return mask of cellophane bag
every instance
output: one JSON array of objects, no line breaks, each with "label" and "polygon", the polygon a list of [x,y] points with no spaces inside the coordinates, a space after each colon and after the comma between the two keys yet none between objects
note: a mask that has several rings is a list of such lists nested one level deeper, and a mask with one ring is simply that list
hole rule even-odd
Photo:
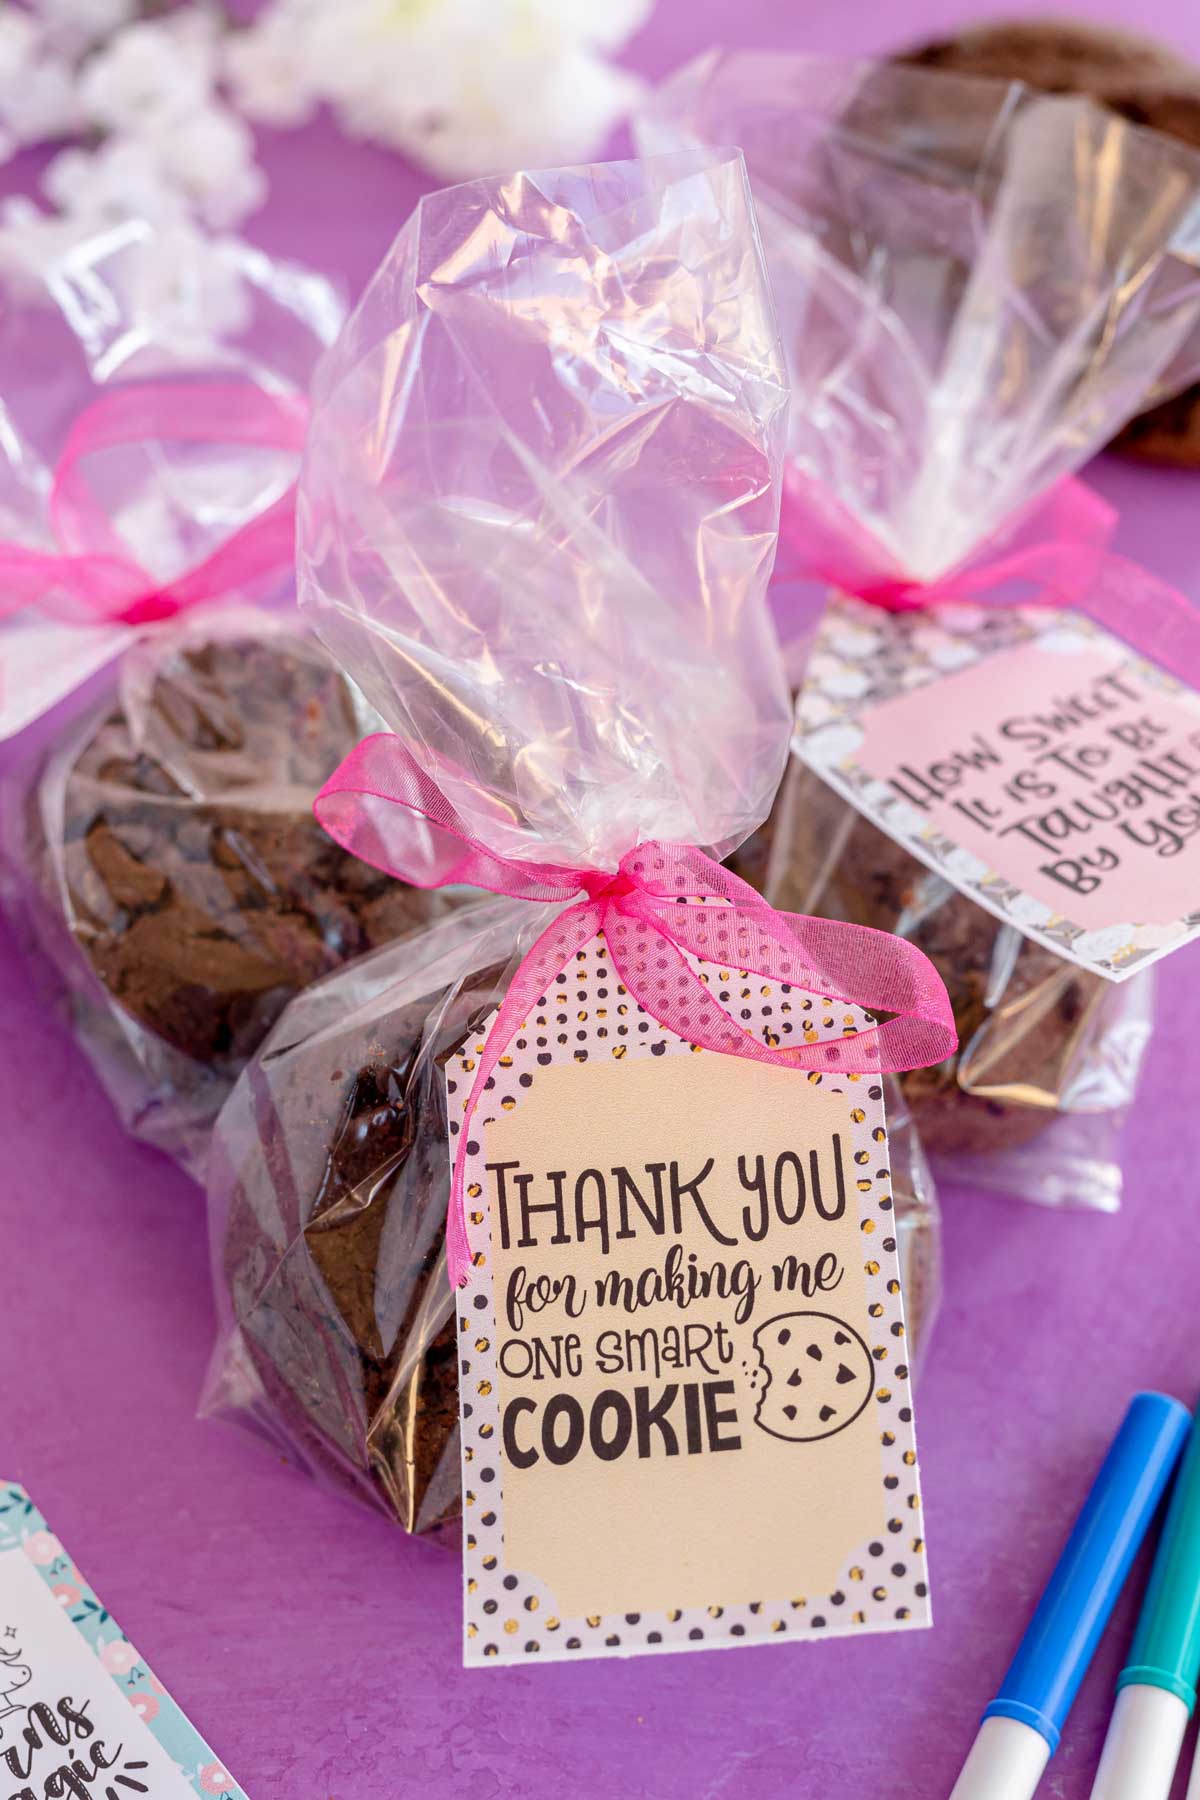
[{"label": "cellophane bag", "polygon": [[[161,598],[177,584],[182,599],[293,600],[295,587],[283,563],[287,498],[298,471],[308,387],[315,361],[343,322],[343,302],[324,278],[233,239],[129,220],[81,240],[73,234],[0,230],[0,739],[23,731],[131,644],[144,620],[168,616],[175,602]],[[245,535],[273,516],[280,521],[274,557],[246,555]]]},{"label": "cellophane bag", "polygon": [[378,721],[357,690],[298,620],[247,607],[206,608],[143,634],[120,658],[112,687],[13,780],[5,794],[5,885],[9,912],[68,1007],[75,1033],[129,1132],[173,1156],[201,1180],[213,1123],[234,1082],[289,1000],[319,976],[435,917],[452,903],[444,892],[418,892],[347,855],[320,830],[312,814],[313,798],[332,768]]},{"label": "cellophane bag", "polygon": [[[871,537],[907,581],[933,583],[956,569],[1092,455],[1140,408],[1185,386],[1200,365],[1200,158],[1083,100],[910,67],[761,53],[711,53],[680,72],[654,97],[638,131],[646,149],[737,141],[746,155],[792,379],[779,569],[788,577],[835,579],[806,532],[814,493]],[[795,757],[753,861],[771,902],[899,931],[926,951],[949,986],[961,1047],[950,1063],[900,1078],[925,1143],[939,1169],[1046,1204],[1114,1209],[1122,1191],[1116,1141],[1151,1030],[1151,973],[1114,986],[1022,936],[878,829]]]},{"label": "cellophane bag", "polygon": [[[295,613],[293,497],[312,367],[343,315],[326,283],[237,243],[131,225],[104,232],[31,269],[0,232],[0,736],[112,661],[105,692],[39,728],[37,748],[15,758],[3,792],[3,899],[21,937],[67,1002],[78,1037],[129,1130],[201,1173],[212,1124],[234,1080],[289,999],[316,977],[440,912],[449,901],[388,882],[336,848],[312,820],[312,798],[341,757],[380,722]],[[245,586],[274,608],[239,603]]]},{"label": "cellophane bag", "polygon": [[[323,638],[480,838],[519,861],[613,868],[631,844],[655,835],[727,853],[765,817],[787,753],[791,704],[765,602],[776,532],[785,383],[741,159],[729,151],[479,181],[421,201],[321,371],[300,502],[301,599]],[[220,1326],[203,1406],[256,1428],[300,1464],[373,1502],[410,1532],[440,1530],[459,1513],[457,1368],[443,1238],[451,1186],[442,1064],[499,1001],[518,962],[558,909],[555,903],[489,899],[331,976],[290,1005],[218,1120],[210,1185],[212,1255]],[[936,1221],[919,1151],[900,1130],[894,1157],[910,1173],[914,1244],[930,1306],[936,1293]],[[429,874],[444,873],[447,841],[433,834]]]}]

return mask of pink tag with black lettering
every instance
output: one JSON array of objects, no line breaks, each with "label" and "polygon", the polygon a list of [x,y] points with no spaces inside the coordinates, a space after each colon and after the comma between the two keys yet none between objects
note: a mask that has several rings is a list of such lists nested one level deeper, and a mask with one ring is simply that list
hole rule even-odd
[{"label": "pink tag with black lettering", "polygon": [[[467,1664],[697,1649],[922,1626],[929,1622],[927,1579],[881,1080],[870,1075],[791,1070],[697,1048],[671,1034],[639,1007],[617,979],[601,934],[565,968],[511,1041],[470,1127],[466,1167],[471,1275],[458,1294],[464,1491],[465,1657]],[[727,968],[695,963],[713,993],[745,1029],[782,1048],[856,1032],[870,1017],[852,1006]],[[451,1148],[490,1022],[447,1066]]]},{"label": "pink tag with black lettering", "polygon": [[826,613],[797,709],[794,751],[870,820],[968,896],[1057,953],[1111,980],[1120,980],[1200,934],[1200,695],[1081,615],[1037,607],[942,606],[896,615],[841,598]]}]

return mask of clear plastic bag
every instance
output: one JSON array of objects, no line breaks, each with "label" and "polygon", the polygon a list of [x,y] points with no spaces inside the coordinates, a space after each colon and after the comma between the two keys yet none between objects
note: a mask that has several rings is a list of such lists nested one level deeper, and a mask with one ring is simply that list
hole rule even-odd
[{"label": "clear plastic bag", "polygon": [[[200,1411],[248,1427],[307,1473],[387,1514],[409,1532],[443,1536],[460,1511],[457,1328],[443,1245],[450,1184],[443,1063],[502,997],[518,963],[556,909],[516,901],[479,902],[315,985],[293,1002],[229,1099],[217,1126],[209,1175],[211,1249],[220,1326]],[[920,1365],[941,1292],[940,1221],[933,1184],[902,1092],[889,1077],[887,1121],[911,1368]]]},{"label": "clear plastic bag", "polygon": [[202,610],[142,638],[120,659],[114,688],[12,783],[5,797],[5,887],[21,936],[48,956],[68,998],[78,1036],[128,1129],[201,1175],[212,1125],[236,1078],[290,998],[322,974],[434,917],[453,903],[445,893],[417,893],[341,851],[315,824],[312,797],[337,761],[378,722],[360,695],[303,627],[255,609]]},{"label": "clear plastic bag", "polygon": [[818,775],[793,758],[767,825],[745,849],[746,873],[778,908],[812,912],[897,932],[913,940],[937,966],[949,990],[960,1040],[959,1054],[945,1063],[896,1077],[937,1173],[1046,1204],[1116,1210],[1122,1189],[1116,1142],[1150,1036],[1154,974],[1150,970],[1117,987],[1042,948],[962,895],[951,883],[916,860],[840,798]]},{"label": "clear plastic bag", "polygon": [[[635,842],[660,836],[729,850],[765,816],[786,757],[791,705],[765,603],[776,519],[784,384],[740,159],[727,153],[482,181],[422,201],[322,370],[300,506],[303,602],[331,647],[482,842],[517,861],[610,869]],[[451,1185],[440,1061],[496,1002],[554,907],[517,900],[481,903],[329,978],[291,1004],[218,1121],[212,1168],[212,1250],[220,1328],[204,1405],[253,1427],[304,1466],[371,1500],[412,1531],[439,1529],[459,1508],[454,1317],[442,1246]],[[911,1192],[909,1241],[923,1318],[936,1286],[936,1222],[918,1150],[902,1132],[893,1154]],[[431,878],[464,855],[462,841],[440,832],[418,847],[407,833],[404,860],[428,856]],[[383,805],[379,836],[405,829]]]},{"label": "clear plastic bag", "polygon": [[[792,378],[780,567],[791,578],[835,579],[818,527],[821,505],[853,549],[865,541],[876,580],[942,580],[1074,471],[1147,402],[1180,389],[1200,369],[1200,157],[1183,145],[1126,123],[1087,101],[886,63],[738,52],[709,54],[679,73],[652,100],[638,134],[649,149],[737,141],[746,155]],[[776,808],[769,871],[759,846],[760,876],[773,903],[845,917],[910,936],[932,957],[952,995],[962,1048],[954,1063],[903,1078],[927,1148],[976,1181],[1047,1203],[1114,1208],[1121,1192],[1115,1140],[1149,1033],[1149,978],[1113,988],[1029,942],[923,867],[800,766],[792,767]]]},{"label": "clear plastic bag", "polygon": [[[343,304],[325,279],[230,238],[130,221],[47,250],[39,234],[0,234],[0,739],[18,732],[69,694],[134,641],[129,604],[184,577],[284,503],[299,468],[305,397],[315,361],[343,321]],[[290,601],[295,591],[284,529],[266,569],[247,557],[224,564],[220,599]]]}]

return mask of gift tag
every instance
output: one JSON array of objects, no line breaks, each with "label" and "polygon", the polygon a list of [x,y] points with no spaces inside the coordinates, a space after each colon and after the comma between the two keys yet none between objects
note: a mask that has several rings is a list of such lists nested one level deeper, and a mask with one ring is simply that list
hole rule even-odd
[{"label": "gift tag", "polygon": [[22,1487],[0,1482],[0,1793],[12,1800],[51,1800],[55,1796],[80,1795],[95,1800],[135,1800],[142,1794],[157,1800],[246,1800],[242,1791],[155,1677],[89,1587]]},{"label": "gift tag", "polygon": [[1200,696],[1081,615],[1039,607],[947,606],[898,615],[842,598],[827,609],[798,706],[793,750],[872,822],[971,899],[1061,956],[1112,980],[1121,980],[1200,934]]},{"label": "gift tag", "polygon": [[[929,1623],[926,1570],[881,1080],[874,1076],[793,1071],[696,1048],[669,1033],[625,992],[600,935],[575,957],[512,1039],[470,1124],[465,1169],[472,1269],[458,1296],[464,1492],[465,1662],[627,1655],[911,1628]],[[693,964],[734,1019],[775,1047],[846,1035],[872,1021],[856,1008],[729,969]],[[451,1152],[487,1027],[447,1065]]]}]

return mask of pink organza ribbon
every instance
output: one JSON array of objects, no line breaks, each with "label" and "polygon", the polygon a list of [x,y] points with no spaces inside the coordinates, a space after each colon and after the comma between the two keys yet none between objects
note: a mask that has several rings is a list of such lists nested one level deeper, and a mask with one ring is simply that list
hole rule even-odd
[{"label": "pink organza ribbon", "polygon": [[[552,920],[518,966],[480,1057],[461,1119],[450,1122],[458,1137],[447,1221],[447,1253],[451,1283],[461,1285],[469,1263],[464,1198],[464,1167],[474,1115],[504,1050],[577,951],[603,930],[616,973],[636,1004],[676,1035],[703,1048],[793,1070],[873,1073],[927,1066],[952,1055],[957,1043],[945,987],[929,960],[909,942],[868,928],[775,911],[747,884],[697,848],[647,840],[624,854],[616,871],[520,862],[497,854],[475,839],[444,795],[395,736],[380,733],[361,742],[324,785],[314,805],[318,820],[336,841],[361,859],[419,887],[465,882],[508,896],[543,902],[576,900]],[[734,1022],[687,960],[688,955],[890,1016],[842,1039],[786,1047],[764,1043]]]},{"label": "pink organza ribbon", "polygon": [[1191,686],[1200,688],[1200,615],[1187,597],[1137,564],[1109,550],[1117,512],[1083,482],[1068,478],[1000,529],[949,572],[927,583],[909,577],[868,529],[820,485],[791,464],[786,470],[777,578],[817,581],[892,612],[905,612],[957,601],[981,601],[1004,605],[1033,604],[1076,609]]},{"label": "pink organza ribbon", "polygon": [[161,583],[132,559],[88,482],[84,466],[88,457],[113,448],[154,441],[234,445],[301,455],[307,426],[307,403],[298,396],[270,393],[244,380],[184,380],[115,389],[103,394],[77,417],[55,468],[47,513],[57,549],[43,552],[14,541],[0,541],[0,618],[32,606],[70,622],[143,624],[172,616],[204,601],[255,593],[294,564],[295,485],[178,578]]}]

